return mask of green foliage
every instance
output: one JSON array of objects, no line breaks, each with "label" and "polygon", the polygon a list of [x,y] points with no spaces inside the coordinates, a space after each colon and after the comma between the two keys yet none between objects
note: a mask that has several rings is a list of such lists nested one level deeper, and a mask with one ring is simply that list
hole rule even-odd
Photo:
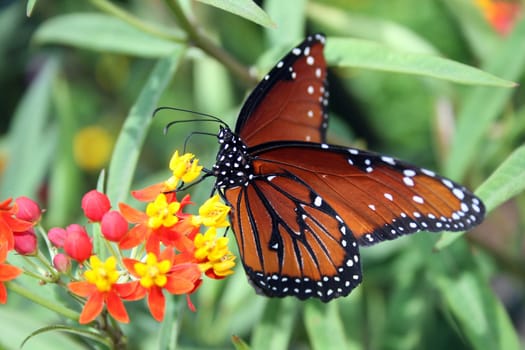
[{"label": "green foliage", "polygon": [[[163,128],[170,121],[197,118],[184,113],[163,111],[152,119],[156,106],[174,106],[217,115],[232,126],[245,95],[272,64],[308,32],[324,31],[327,35],[326,55],[333,81],[330,137],[342,144],[357,144],[406,158],[414,163],[431,167],[475,189],[493,215],[469,236],[449,232],[441,237],[421,234],[363,249],[364,283],[348,297],[324,304],[312,299],[304,302],[291,298],[270,301],[253,293],[239,265],[236,274],[215,285],[204,283],[194,301],[198,312],[190,313],[182,299],[169,300],[167,320],[160,326],[139,307],[130,312],[132,323],[124,328],[130,349],[152,348],[351,349],[520,349],[517,321],[525,319],[523,287],[511,288],[512,302],[493,288],[490,281],[516,279],[523,285],[523,252],[515,247],[522,246],[525,211],[522,191],[525,183],[524,120],[523,90],[513,82],[524,84],[525,50],[525,20],[518,21],[507,37],[495,33],[473,2],[465,0],[443,0],[439,6],[430,2],[352,2],[333,0],[266,0],[262,9],[251,0],[203,1],[166,0],[162,2],[90,0],[86,2],[56,1],[51,4],[32,0],[24,4],[13,2],[5,12],[31,15],[29,19],[0,21],[14,36],[0,35],[1,89],[17,97],[0,108],[9,124],[2,122],[0,154],[5,161],[0,181],[1,198],[25,195],[40,199],[54,225],[65,225],[77,218],[81,193],[97,186],[98,171],[80,169],[72,152],[75,135],[84,126],[96,124],[111,130],[116,141],[108,168],[106,189],[113,203],[127,199],[128,192],[165,177],[168,159],[175,148],[181,150],[191,131],[216,133],[217,125],[197,122],[175,124],[164,137]],[[23,339],[18,334],[32,335],[24,349],[32,349],[43,332],[60,330],[64,322],[24,304],[11,292],[8,306],[0,306],[0,328],[15,331],[17,340],[1,340],[0,347],[17,347]],[[186,145],[210,169],[217,149],[215,138],[195,134]],[[96,348],[99,343],[59,334],[57,341],[75,344],[76,348]],[[191,190],[196,203],[210,194],[211,183],[206,181]],[[9,60],[14,47],[24,59]],[[498,216],[514,220],[508,225],[499,225]],[[14,328],[12,319],[23,326]],[[32,31],[30,40],[22,34]]]}]

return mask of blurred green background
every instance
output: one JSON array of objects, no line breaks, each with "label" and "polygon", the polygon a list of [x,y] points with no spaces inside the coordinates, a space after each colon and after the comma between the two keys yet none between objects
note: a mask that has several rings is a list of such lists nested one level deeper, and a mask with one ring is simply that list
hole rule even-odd
[{"label": "blurred green background", "polygon": [[[207,123],[180,123],[162,133],[167,122],[194,116],[165,110],[150,118],[155,107],[170,106],[213,114],[232,126],[246,94],[273,64],[307,34],[323,31],[329,39],[339,37],[369,40],[391,49],[416,55],[435,55],[479,68],[498,77],[522,84],[525,65],[525,27],[522,1],[444,0],[411,1],[271,0],[255,2],[266,12],[254,10],[253,1],[103,1],[5,1],[0,1],[0,193],[3,198],[25,195],[37,199],[45,210],[44,226],[64,226],[79,220],[81,195],[96,186],[101,169],[109,169],[107,190],[113,201],[130,201],[128,188],[137,189],[168,177],[167,163],[174,149],[181,150],[188,135],[194,131],[215,133],[218,125]],[[145,308],[134,305],[130,312],[132,323],[124,327],[131,349],[170,348],[193,349],[226,349],[247,346],[254,349],[516,349],[525,347],[524,258],[525,197],[520,194],[525,184],[525,113],[523,88],[488,87],[469,82],[460,84],[437,78],[442,72],[403,75],[393,69],[366,69],[338,63],[330,57],[355,53],[327,49],[331,93],[329,139],[331,143],[355,146],[389,154],[438,171],[474,189],[493,176],[479,192],[491,211],[484,224],[437,252],[434,248],[438,235],[421,234],[363,249],[364,283],[348,297],[326,304],[313,300],[301,302],[292,298],[277,300],[255,296],[240,266],[236,274],[219,283],[206,281],[193,300],[198,312],[187,311],[183,297],[169,304],[176,321],[166,328],[154,322]],[[16,348],[28,334],[43,326],[64,322],[49,312],[28,304],[11,292],[8,306],[0,306],[1,348]],[[29,340],[25,349],[95,348],[99,345],[54,331]],[[195,153],[205,167],[211,167],[218,148],[215,137],[195,135],[188,142],[188,151]],[[211,193],[211,180],[193,188],[194,201],[200,203]],[[233,334],[247,343],[231,343]],[[232,13],[219,8],[232,4]],[[375,58],[387,62],[387,53]]]}]

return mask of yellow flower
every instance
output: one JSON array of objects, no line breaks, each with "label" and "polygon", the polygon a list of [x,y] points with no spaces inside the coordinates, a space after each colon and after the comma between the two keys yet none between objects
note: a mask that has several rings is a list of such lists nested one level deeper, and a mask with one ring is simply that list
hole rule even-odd
[{"label": "yellow flower", "polygon": [[190,182],[198,177],[203,167],[198,165],[198,159],[194,159],[194,155],[190,153],[186,153],[179,157],[178,151],[175,151],[170,161],[169,166],[170,170],[172,170],[172,176],[165,183],[166,187],[170,190],[175,190],[180,180],[184,182]]},{"label": "yellow flower", "polygon": [[101,262],[97,256],[94,255],[89,258],[91,269],[84,272],[84,276],[88,282],[95,285],[100,292],[106,292],[110,291],[113,284],[116,283],[119,277],[119,273],[117,272],[116,267],[117,262],[115,256],[110,256],[105,262]]},{"label": "yellow flower", "polygon": [[76,163],[82,168],[89,171],[99,170],[106,165],[110,157],[113,145],[113,141],[112,137],[107,130],[99,126],[89,126],[78,131],[74,137],[73,144],[73,152]]},{"label": "yellow flower", "polygon": [[169,271],[172,265],[169,260],[163,260],[159,262],[156,255],[152,253],[148,253],[146,259],[145,263],[138,262],[134,266],[135,271],[140,278],[140,284],[146,288],[150,288],[154,285],[162,288],[166,285],[167,281],[167,277],[166,275]]},{"label": "yellow flower", "polygon": [[216,228],[229,226],[229,223],[227,219],[228,215],[231,208],[220,201],[219,195],[215,195],[208,199],[199,209],[199,216],[192,216],[192,223],[197,226],[201,224],[210,227],[216,227]]},{"label": "yellow flower", "polygon": [[211,226],[204,235],[201,233],[197,234],[194,240],[194,244],[196,249],[194,255],[198,262],[199,267],[201,271],[205,272],[212,269],[214,274],[219,277],[223,277],[233,273],[233,268],[235,265],[235,257],[228,249],[228,237],[216,237],[216,229]]},{"label": "yellow flower", "polygon": [[156,197],[155,201],[149,203],[146,208],[146,213],[149,217],[148,222],[148,227],[155,229],[159,228],[161,226],[167,227],[171,227],[179,221],[178,217],[176,215],[180,208],[180,203],[175,201],[168,204],[167,199],[165,194],[161,193]]}]

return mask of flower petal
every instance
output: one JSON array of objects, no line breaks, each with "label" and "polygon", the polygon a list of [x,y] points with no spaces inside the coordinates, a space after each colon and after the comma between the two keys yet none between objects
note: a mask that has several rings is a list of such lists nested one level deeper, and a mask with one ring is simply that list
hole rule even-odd
[{"label": "flower petal", "polygon": [[84,281],[80,281],[78,282],[72,282],[68,284],[68,289],[74,294],[84,297],[88,297],[92,295],[93,293],[97,291],[96,286],[90,283]]},{"label": "flower petal", "polygon": [[91,296],[87,301],[80,315],[79,320],[79,324],[86,324],[92,321],[102,312],[104,304],[104,293],[94,292]]},{"label": "flower petal", "polygon": [[141,190],[136,190],[131,192],[132,196],[136,199],[143,202],[148,202],[154,200],[158,194],[163,192],[164,188],[164,184],[165,183],[161,182],[160,183],[154,184],[145,188]]},{"label": "flower petal", "polygon": [[125,217],[128,222],[133,223],[140,223],[145,221],[149,218],[148,217],[145,213],[138,210],[124,203],[119,203],[119,207],[121,214]]},{"label": "flower petal", "polygon": [[155,286],[151,288],[148,297],[148,306],[152,315],[154,319],[160,322],[163,320],[165,311],[165,298],[162,292],[161,288]]},{"label": "flower petal", "polygon": [[109,313],[113,318],[122,323],[129,323],[129,317],[123,302],[115,292],[112,291],[107,293],[106,299],[107,309]]},{"label": "flower petal", "polygon": [[5,264],[0,264],[0,282],[3,282],[11,280],[15,278],[20,275],[23,271],[23,270],[17,267],[11,265]]},{"label": "flower petal", "polygon": [[0,304],[5,304],[7,301],[7,290],[4,284],[2,283],[0,283]]},{"label": "flower petal", "polygon": [[119,243],[119,247],[124,250],[134,248],[145,240],[149,233],[149,229],[146,225],[142,224],[138,224],[128,231],[126,235],[122,239]]}]

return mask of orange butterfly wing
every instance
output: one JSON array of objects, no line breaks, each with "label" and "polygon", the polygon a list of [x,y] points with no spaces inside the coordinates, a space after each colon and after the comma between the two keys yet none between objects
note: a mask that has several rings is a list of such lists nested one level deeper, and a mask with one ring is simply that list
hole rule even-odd
[{"label": "orange butterfly wing", "polygon": [[236,132],[249,147],[271,141],[286,140],[291,140],[315,142],[324,142],[327,125],[328,90],[326,76],[326,64],[323,53],[325,38],[322,34],[316,34],[307,38],[280,61],[265,77],[253,91],[247,99],[240,112],[236,127]]}]

